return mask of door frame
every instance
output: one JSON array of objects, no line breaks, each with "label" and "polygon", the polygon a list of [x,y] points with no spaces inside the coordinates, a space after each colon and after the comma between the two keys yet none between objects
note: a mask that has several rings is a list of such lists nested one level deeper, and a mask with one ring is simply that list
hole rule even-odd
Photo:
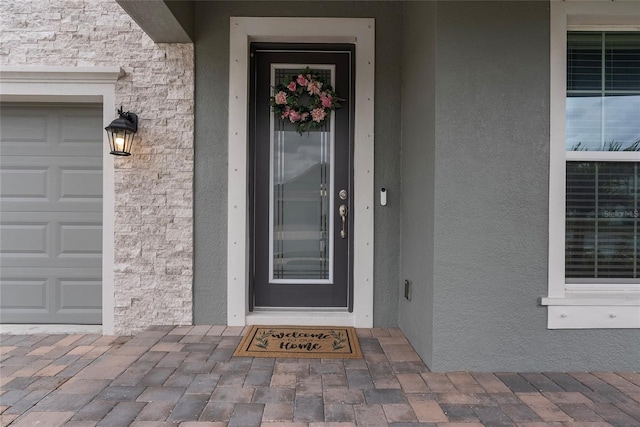
[{"label": "door frame", "polygon": [[[290,18],[230,17],[228,160],[227,271],[227,322],[229,326],[243,326],[249,324],[305,324],[366,327],[373,327],[374,193],[374,93],[375,71],[375,18]],[[249,166],[248,133],[249,77],[250,73],[249,52],[250,42],[332,43],[352,43],[356,45],[355,56],[354,176],[353,223],[353,276],[354,300],[353,311],[328,309],[313,311],[308,309],[300,310],[249,312],[249,267],[250,255],[249,232]]]}]

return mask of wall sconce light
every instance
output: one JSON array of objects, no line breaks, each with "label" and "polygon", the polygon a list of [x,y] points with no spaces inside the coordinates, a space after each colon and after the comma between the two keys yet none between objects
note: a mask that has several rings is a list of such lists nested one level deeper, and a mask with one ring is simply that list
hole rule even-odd
[{"label": "wall sconce light", "polygon": [[119,110],[117,110],[119,117],[112,121],[105,129],[108,136],[110,148],[110,154],[118,156],[130,156],[130,153],[133,140],[138,127],[138,118],[136,114],[129,112],[123,112],[122,105]]}]

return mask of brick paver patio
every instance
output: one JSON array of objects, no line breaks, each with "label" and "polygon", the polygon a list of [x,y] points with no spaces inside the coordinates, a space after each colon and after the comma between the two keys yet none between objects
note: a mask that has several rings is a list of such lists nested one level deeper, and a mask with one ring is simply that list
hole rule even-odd
[{"label": "brick paver patio", "polygon": [[236,358],[232,355],[244,328],[217,326],[174,327],[159,326],[131,337],[88,335],[2,335],[0,345],[0,418],[3,426],[167,426],[301,426],[474,426],[640,426],[640,373],[585,372],[575,373],[479,373],[472,372],[430,373],[398,329],[367,329],[358,331],[365,359],[356,360]]}]

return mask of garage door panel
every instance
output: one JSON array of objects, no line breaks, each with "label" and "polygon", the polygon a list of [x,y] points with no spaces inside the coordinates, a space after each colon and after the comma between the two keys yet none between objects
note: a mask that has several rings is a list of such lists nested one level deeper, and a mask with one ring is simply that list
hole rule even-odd
[{"label": "garage door panel", "polygon": [[69,312],[72,310],[100,310],[102,303],[102,283],[98,277],[93,280],[87,279],[82,280],[60,279],[60,311],[65,312]]},{"label": "garage door panel", "polygon": [[42,146],[42,148],[37,148],[30,144],[27,145],[19,143],[6,143],[6,147],[2,147],[1,154],[3,157],[8,156],[22,157],[32,155],[36,149],[40,156],[65,159],[69,156],[77,156],[92,157],[97,152],[101,153],[104,147],[101,139],[100,144],[91,142],[83,143],[70,143],[65,146]]},{"label": "garage door panel", "polygon": [[18,199],[22,201],[32,200],[37,201],[48,201],[49,179],[49,167],[40,167],[10,168],[0,168],[0,196],[3,200],[12,199]]},{"label": "garage door panel", "polygon": [[98,167],[92,169],[86,168],[82,169],[78,168],[72,168],[68,167],[59,169],[60,195],[59,200],[74,202],[70,199],[83,199],[81,202],[93,200],[102,201],[102,170]]},{"label": "garage door panel", "polygon": [[[44,183],[34,174],[26,174],[29,181],[29,188],[20,188],[21,174],[13,171],[9,172],[10,177],[9,181],[4,180],[6,169],[2,169],[2,190],[0,197],[2,212],[54,212],[58,211],[75,212],[96,212],[101,211],[102,203],[102,177],[101,170],[97,168],[75,169],[69,168],[65,170],[60,170],[56,167],[51,167],[48,173],[41,179],[47,179]],[[12,179],[16,185],[10,185]]]},{"label": "garage door panel", "polygon": [[78,156],[101,157],[103,145],[102,107],[84,106],[72,108],[66,107],[38,107],[34,106],[20,107],[12,106],[2,108],[3,125],[0,140],[2,147],[2,155],[23,155],[30,156],[36,154],[43,156],[52,156],[71,157]]},{"label": "garage door panel", "polygon": [[0,139],[0,288],[1,304],[0,321],[4,323],[101,323],[102,263],[102,188],[103,138],[102,107],[90,105],[10,104],[0,104],[3,121]]},{"label": "garage door panel", "polygon": [[49,227],[49,223],[24,223],[17,222],[13,223],[4,223],[0,224],[0,253],[5,257],[23,257],[36,258],[40,260],[48,257]]},{"label": "garage door panel", "polygon": [[97,150],[94,155],[97,156],[101,155],[102,141],[102,132],[96,132],[95,129],[101,129],[104,127],[102,123],[101,109],[99,109],[99,115],[96,116],[94,108],[74,110],[74,115],[62,113],[60,117],[60,145],[64,146],[67,148],[72,149],[79,145],[91,144],[94,150]]},{"label": "garage door panel", "polygon": [[0,283],[0,322],[5,323],[13,322],[44,323],[83,323],[96,324],[101,323],[102,290],[101,269],[97,268],[66,268],[40,269],[4,268]]},{"label": "garage door panel", "polygon": [[91,170],[100,170],[102,167],[102,160],[98,158],[87,156],[81,156],[77,155],[72,158],[66,157],[55,157],[43,155],[7,155],[3,149],[0,161],[0,167],[4,168],[19,169],[42,169],[49,168],[68,169]]},{"label": "garage door panel", "polygon": [[53,319],[50,314],[37,311],[19,310],[4,310],[0,315],[0,323],[9,324],[67,324],[92,325],[101,324],[101,315],[97,314],[91,310],[74,310],[68,313],[64,311],[59,311]]},{"label": "garage door panel", "polygon": [[48,311],[47,296],[48,282],[48,278],[3,278],[0,279],[0,308],[3,310],[23,310],[27,309],[36,312],[40,311],[44,313]]},{"label": "garage door panel", "polygon": [[0,204],[2,205],[3,219],[5,214],[14,213],[12,214],[28,213],[26,207],[30,208],[34,211],[38,212],[64,213],[72,210],[77,213],[83,213],[90,214],[95,213],[97,207],[102,207],[101,199],[89,200],[81,200],[77,198],[70,198],[62,201],[54,202],[50,203],[33,201],[29,201],[28,206],[23,203],[13,200],[8,201],[4,200],[0,200]]},{"label": "garage door panel", "polygon": [[89,267],[79,267],[75,268],[69,267],[39,268],[26,269],[18,267],[7,267],[2,269],[2,273],[0,280],[3,284],[5,281],[16,280],[22,281],[25,280],[53,280],[57,281],[62,280],[101,280],[101,268]]},{"label": "garage door panel", "polygon": [[40,223],[72,223],[85,224],[102,223],[102,212],[86,212],[72,213],[61,211],[43,211],[39,212],[35,211],[24,211],[22,212],[3,212],[1,219],[2,224],[9,223],[23,223],[27,224]]},{"label": "garage door panel", "polygon": [[2,129],[0,135],[0,141],[3,146],[3,150],[8,150],[14,146],[26,146],[42,148],[49,145],[48,131],[49,113],[44,110],[32,110],[21,108],[16,109],[3,109],[2,114]]},{"label": "garage door panel", "polygon": [[[91,213],[74,214],[76,220],[71,222],[69,212],[9,212],[3,214],[0,226],[0,251],[3,267],[54,268],[62,268],[78,266],[91,267],[101,267],[102,261],[102,231],[101,214]],[[48,218],[52,221],[45,222]]]},{"label": "garage door panel", "polygon": [[0,201],[3,205],[1,211],[89,211],[94,212],[102,208],[102,164],[100,159],[82,157],[71,159],[39,157],[28,158],[24,156],[3,156],[0,166]]},{"label": "garage door panel", "polygon": [[59,224],[59,230],[60,234],[58,256],[66,258],[76,256],[86,258],[94,258],[101,259],[102,249],[102,226],[98,223],[89,223],[83,224],[73,223]]},{"label": "garage door panel", "polygon": [[3,149],[1,163],[2,167],[23,168],[49,168],[53,167],[63,169],[96,170],[100,170],[102,166],[102,160],[98,158],[87,156],[81,156],[77,155],[72,158],[56,157],[52,158],[44,155],[33,155],[29,156],[21,155],[16,155],[10,156],[5,154]]}]

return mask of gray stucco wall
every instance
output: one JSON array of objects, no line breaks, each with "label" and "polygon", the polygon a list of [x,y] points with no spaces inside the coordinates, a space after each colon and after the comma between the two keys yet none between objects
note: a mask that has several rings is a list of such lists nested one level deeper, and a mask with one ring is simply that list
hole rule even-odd
[{"label": "gray stucco wall", "polygon": [[[194,231],[195,266],[194,273],[194,323],[226,323],[226,310],[227,161],[229,16],[300,16],[300,8],[290,7],[292,3],[272,2],[196,2],[195,38],[196,74],[195,184]],[[375,212],[375,243],[374,325],[379,326],[398,326],[398,296],[400,221],[400,105],[400,93],[401,7],[392,2],[316,2],[304,8],[305,16],[330,17],[372,17],[376,19],[376,49],[375,170],[375,188],[386,187],[389,193],[389,205],[383,208],[377,204]]]},{"label": "gray stucco wall", "polygon": [[[435,2],[409,2],[404,7],[402,66],[402,170],[401,174],[402,196],[401,262],[399,308],[399,324],[405,334],[427,365],[432,365],[433,337],[434,220],[435,158],[435,78],[436,16],[437,7]],[[404,279],[410,281],[410,301],[404,298]]]},{"label": "gray stucco wall", "polygon": [[436,371],[465,370],[636,370],[640,368],[640,330],[546,330],[547,310],[537,304],[537,298],[547,294],[549,119],[549,9],[546,2],[442,2],[437,8],[435,195],[434,318],[432,369]]},{"label": "gray stucco wall", "polygon": [[[547,293],[549,118],[549,9],[547,1],[515,2],[343,2],[320,2],[307,9],[314,16],[376,17],[376,105],[375,188],[389,188],[389,206],[375,208],[375,326],[400,325],[426,363],[434,371],[470,370],[487,371],[603,370],[640,370],[640,331],[628,330],[591,330],[553,331],[546,329],[547,311],[536,300]],[[195,187],[195,261],[194,313],[196,323],[224,323],[226,319],[226,223],[229,16],[296,16],[296,9],[277,2],[196,2],[196,88]],[[413,281],[412,301],[402,298],[401,283],[406,278]]]}]

